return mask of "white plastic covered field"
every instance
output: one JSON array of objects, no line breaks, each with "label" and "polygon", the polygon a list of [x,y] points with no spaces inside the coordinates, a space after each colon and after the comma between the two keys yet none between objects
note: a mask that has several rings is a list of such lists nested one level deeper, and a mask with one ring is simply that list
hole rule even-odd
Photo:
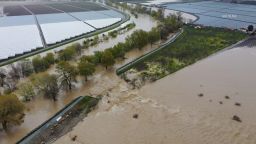
[{"label": "white plastic covered field", "polygon": [[15,56],[15,54],[21,54],[25,52],[28,52],[38,47],[42,47],[43,46],[40,38],[39,32],[36,25],[25,25],[21,26],[17,26],[5,27],[0,27],[0,40],[1,44],[0,59],[5,59],[11,56]]},{"label": "white plastic covered field", "polygon": [[87,24],[65,13],[60,13],[56,14],[48,14],[36,15],[40,25],[45,39],[47,44],[54,44],[73,37],[88,33],[89,32],[94,31],[95,29]]},{"label": "white plastic covered field", "polygon": [[37,27],[34,23],[34,21],[33,16],[23,16],[22,21],[17,20],[15,24],[9,25],[10,24],[14,21],[14,17],[10,17],[1,18],[0,21],[0,44],[1,42],[0,49],[0,59],[5,59],[9,57],[14,56],[17,54],[23,54],[24,52],[28,52],[39,47],[43,47],[38,28]]},{"label": "white plastic covered field", "polygon": [[67,39],[84,34],[95,30],[95,29],[84,23],[80,21],[72,21],[70,22],[50,23],[45,24],[41,24],[41,28],[42,30],[47,44],[53,44],[57,42],[63,41],[63,40]]},{"label": "white plastic covered field", "polygon": [[73,16],[89,24],[98,29],[106,27],[118,22],[122,20],[121,17],[122,16],[117,15],[117,12],[110,10],[105,10],[101,11],[97,11],[81,12],[77,12],[69,13]]},{"label": "white plastic covered field", "polygon": [[105,19],[100,19],[90,20],[84,21],[87,23],[94,26],[94,27],[99,28],[103,28],[111,25],[120,21],[121,21],[121,18],[107,18]]},{"label": "white plastic covered field", "polygon": [[[54,13],[49,13],[41,10],[47,10],[47,8],[42,6],[43,9],[32,9],[31,15],[24,15],[10,16],[0,17],[0,60],[7,59],[19,55],[30,52],[38,48],[43,48],[43,39],[47,45],[55,44],[81,35],[89,33],[98,29],[104,28],[108,26],[112,25],[122,20],[123,16],[119,13],[113,10],[84,11],[80,12],[62,12],[58,11]],[[13,8],[13,14],[19,14],[19,11],[15,11]],[[36,14],[32,12],[38,12]],[[40,37],[40,33],[42,34]]]}]

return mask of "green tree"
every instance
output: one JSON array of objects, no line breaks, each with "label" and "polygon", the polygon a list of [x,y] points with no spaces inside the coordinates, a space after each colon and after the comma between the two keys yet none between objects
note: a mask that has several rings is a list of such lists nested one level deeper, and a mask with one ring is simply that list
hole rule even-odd
[{"label": "green tree", "polygon": [[80,43],[76,43],[72,45],[74,48],[76,52],[76,54],[80,56],[82,53],[82,45]]},{"label": "green tree", "polygon": [[59,60],[63,61],[67,61],[73,59],[74,55],[75,57],[76,52],[73,46],[70,46],[64,49],[65,50],[60,51],[58,56],[59,58]]},{"label": "green tree", "polygon": [[126,38],[127,43],[129,43],[130,47],[131,48],[135,48],[142,49],[148,42],[148,36],[147,32],[146,32],[142,30],[137,30],[133,32],[130,36]]},{"label": "green tree", "polygon": [[17,89],[17,82],[18,84],[17,80],[9,75],[7,75],[7,76],[4,80],[4,84],[3,82],[4,86],[4,89],[5,87],[4,92],[5,94],[9,94]]},{"label": "green tree", "polygon": [[45,63],[45,61],[40,57],[42,56],[37,56],[33,58],[32,61],[33,66],[36,73],[40,72],[45,71],[47,67],[47,63]]},{"label": "green tree", "polygon": [[163,20],[164,18],[164,13],[165,13],[163,8],[159,8],[157,12],[157,19],[159,20]]},{"label": "green tree", "polygon": [[83,47],[86,49],[89,48],[90,44],[90,39],[86,39],[85,41],[84,39],[83,45],[84,43]]},{"label": "green tree", "polygon": [[82,56],[80,59],[80,61],[87,61],[93,64],[97,64],[98,63],[95,56],[93,55],[84,55],[86,56]]},{"label": "green tree", "polygon": [[113,53],[114,58],[119,58],[117,57],[124,58],[125,54],[125,49],[124,51],[123,43],[119,43],[112,48],[111,49],[112,55]]},{"label": "green tree", "polygon": [[55,61],[54,54],[52,53],[47,53],[47,54],[43,59],[47,66],[48,67],[53,64],[55,63]]},{"label": "green tree", "polygon": [[163,20],[164,29],[166,29],[168,33],[174,32],[179,29],[182,25],[182,20],[179,15],[169,15],[168,17]]},{"label": "green tree", "polygon": [[113,30],[115,31],[108,32],[108,36],[113,37],[111,38],[116,38],[118,34],[118,31],[117,30]]},{"label": "green tree", "polygon": [[57,101],[57,97],[59,92],[58,81],[58,79],[56,75],[50,75],[46,73],[42,73],[42,74],[32,76],[31,79],[32,83],[33,83],[35,88],[37,88],[38,92],[44,96],[44,97],[52,99],[53,101]]},{"label": "green tree", "polygon": [[2,123],[2,127],[6,132],[8,128],[8,125],[12,124],[15,125],[20,125],[23,121],[23,119],[25,115],[24,113],[25,107],[18,99],[15,94],[10,94],[8,95],[0,96],[0,122]]},{"label": "green tree", "polygon": [[19,64],[11,64],[10,67],[8,74],[12,80],[13,79],[15,81],[17,81],[21,78],[22,72],[21,68]]},{"label": "green tree", "polygon": [[27,82],[22,84],[21,85],[19,89],[19,94],[23,97],[24,101],[28,101],[32,100],[35,96],[36,95],[34,89],[33,85],[30,83]]},{"label": "green tree", "polygon": [[27,77],[34,73],[34,70],[33,65],[31,61],[27,59],[25,59],[26,60],[22,60],[20,63],[19,61],[19,65],[20,65],[23,77]]},{"label": "green tree", "polygon": [[161,39],[166,40],[169,34],[169,33],[167,29],[167,27],[160,27],[160,35]]},{"label": "green tree", "polygon": [[106,69],[110,66],[114,65],[115,62],[114,57],[111,52],[107,50],[108,51],[104,51],[104,53],[103,53],[101,61],[102,65],[106,67]]},{"label": "green tree", "polygon": [[60,86],[65,88],[69,90],[73,89],[72,88],[72,82],[75,82],[76,81],[76,77],[78,73],[77,72],[76,67],[67,62],[63,61],[62,61],[57,64],[56,70],[59,75],[60,82]]},{"label": "green tree", "polygon": [[2,88],[5,84],[5,80],[7,76],[5,69],[1,68],[0,71],[0,85]]},{"label": "green tree", "polygon": [[152,10],[151,13],[151,15],[153,18],[157,18],[157,12],[154,10]]},{"label": "green tree", "polygon": [[99,36],[97,35],[95,36],[94,37],[92,41],[91,46],[97,45],[99,42]]},{"label": "green tree", "polygon": [[84,76],[86,81],[87,81],[87,77],[92,75],[95,71],[95,65],[91,63],[86,60],[81,59],[79,63],[78,64],[78,70],[80,75]]},{"label": "green tree", "polygon": [[94,54],[95,60],[95,64],[101,63],[102,61],[103,52],[99,51],[95,51]]},{"label": "green tree", "polygon": [[154,28],[149,32],[148,33],[148,40],[150,43],[152,48],[152,44],[160,39],[160,32],[158,28]]}]

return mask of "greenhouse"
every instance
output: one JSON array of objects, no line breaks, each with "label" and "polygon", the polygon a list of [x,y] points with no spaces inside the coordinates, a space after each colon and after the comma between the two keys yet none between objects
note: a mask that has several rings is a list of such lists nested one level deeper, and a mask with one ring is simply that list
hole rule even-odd
[{"label": "greenhouse", "polygon": [[166,8],[174,10],[181,11],[193,14],[199,17],[199,19],[194,23],[208,26],[223,27],[234,29],[246,28],[249,24],[250,25],[256,24],[256,6],[243,4],[226,3],[222,2],[207,1],[205,2],[181,3],[177,4],[168,4],[164,5]]},{"label": "greenhouse", "polygon": [[18,56],[29,53],[38,49],[46,48],[47,47],[76,37],[84,35],[89,33],[112,25],[116,23],[121,21],[124,17],[122,14],[114,10],[106,8],[100,5],[90,2],[48,2],[40,3],[32,3],[21,5],[16,4],[8,5],[0,5],[3,9],[3,13],[0,19],[0,44],[1,42],[0,61],[1,61]]}]

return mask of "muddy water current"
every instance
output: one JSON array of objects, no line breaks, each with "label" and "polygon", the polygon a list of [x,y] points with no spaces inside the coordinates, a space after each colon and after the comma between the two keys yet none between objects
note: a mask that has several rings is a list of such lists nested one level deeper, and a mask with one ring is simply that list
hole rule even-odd
[{"label": "muddy water current", "polygon": [[[138,90],[130,90],[128,86],[120,80],[117,86],[112,87],[100,103],[97,110],[92,112],[69,133],[59,139],[56,143],[61,144],[77,143],[86,144],[100,144],[104,143],[115,144],[175,144],[256,144],[256,114],[255,110],[256,100],[255,91],[256,79],[255,75],[256,69],[253,65],[256,63],[256,49],[254,40],[254,46],[246,47],[248,46],[239,47],[224,51],[209,57],[155,82],[147,85]],[[242,122],[238,122],[232,119],[234,115],[238,116]],[[74,143],[70,139],[77,135],[77,139]],[[200,93],[204,95],[199,96]]]}]

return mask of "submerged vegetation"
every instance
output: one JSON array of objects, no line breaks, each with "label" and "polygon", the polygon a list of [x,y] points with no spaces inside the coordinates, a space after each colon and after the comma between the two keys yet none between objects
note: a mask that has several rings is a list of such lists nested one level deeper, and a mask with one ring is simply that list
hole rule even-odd
[{"label": "submerged vegetation", "polygon": [[[246,34],[238,31],[234,31],[226,29],[221,28],[205,27],[199,28],[192,26],[185,26],[184,31],[180,37],[174,42],[159,51],[150,55],[145,59],[134,64],[134,65],[131,71],[135,71],[143,80],[148,80],[153,81],[161,78],[182,68],[210,55],[231,45],[245,38]],[[125,73],[129,74],[130,72]]]},{"label": "submerged vegetation", "polygon": [[0,123],[1,123],[4,130],[7,131],[9,125],[18,125],[22,123],[25,115],[24,113],[25,107],[18,99],[16,95],[12,94],[8,95],[0,96]]},{"label": "submerged vegetation", "polygon": [[128,31],[134,28],[136,25],[135,23],[130,23],[125,26],[123,27],[118,28],[120,29],[114,30],[109,32],[108,35],[112,38],[118,37],[117,36],[118,34],[122,34],[124,31]]}]

